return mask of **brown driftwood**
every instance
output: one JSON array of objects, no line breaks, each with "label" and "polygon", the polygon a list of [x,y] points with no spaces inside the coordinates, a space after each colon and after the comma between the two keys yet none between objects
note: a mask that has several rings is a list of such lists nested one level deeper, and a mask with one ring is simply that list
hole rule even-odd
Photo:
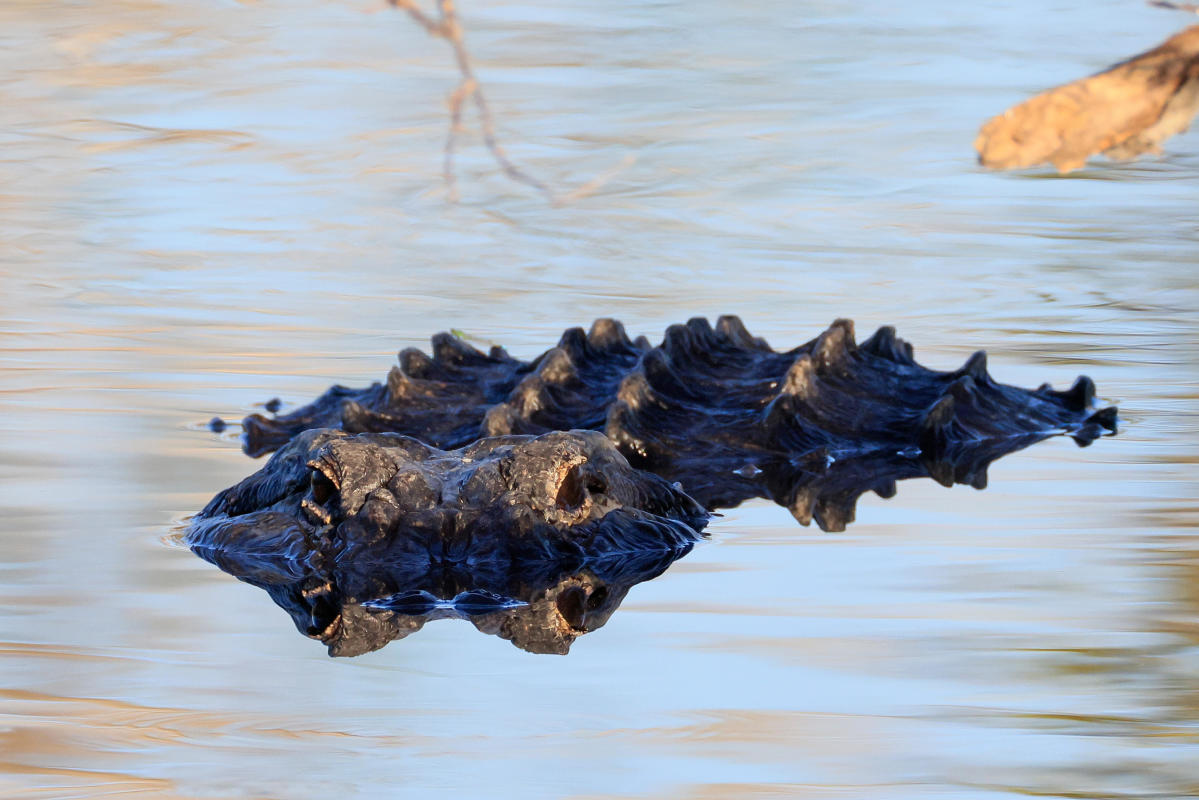
[{"label": "brown driftwood", "polygon": [[996,169],[1022,168],[1048,162],[1063,173],[1081,168],[1089,157],[1100,152],[1114,159],[1129,159],[1145,153],[1160,153],[1163,141],[1185,130],[1199,109],[1199,26],[1190,27],[1149,51],[1117,64],[1101,73],[1046,91],[986,122],[974,143],[982,165]]}]

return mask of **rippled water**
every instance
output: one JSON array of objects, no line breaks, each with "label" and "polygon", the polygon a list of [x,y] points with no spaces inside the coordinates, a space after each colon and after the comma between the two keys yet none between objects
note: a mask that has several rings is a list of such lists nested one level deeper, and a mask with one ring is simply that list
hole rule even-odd
[{"label": "rippled water", "polygon": [[[1063,180],[1048,173],[988,174],[975,167],[970,143],[981,121],[1034,92],[1149,48],[1188,20],[1131,3],[888,4],[462,0],[467,36],[512,158],[563,192],[622,166],[596,193],[560,208],[499,175],[472,133],[461,143],[459,205],[447,205],[441,171],[446,95],[457,79],[447,47],[372,0],[110,0],[106,3],[12,0],[0,4],[0,548],[0,795],[16,797],[497,797],[1179,797],[1199,795],[1199,277],[1199,136],[1179,136],[1161,159],[1092,167]],[[174,526],[258,465],[201,424],[215,413],[234,418],[274,395],[299,404],[333,383],[380,379],[397,351],[451,326],[527,357],[551,345],[563,328],[610,315],[654,339],[668,323],[728,311],[781,348],[809,339],[836,316],[855,317],[861,332],[894,323],[927,365],[946,370],[985,347],[998,380],[1030,386],[1091,374],[1106,401],[1120,403],[1123,432],[1084,450],[1056,439],[996,463],[986,492],[907,481],[894,499],[864,498],[847,534],[823,535],[763,501],[726,514],[702,545],[656,580],[636,586],[609,622],[562,657],[529,655],[460,621],[441,621],[370,656],[332,660],[259,590],[234,580],[171,542]]]}]

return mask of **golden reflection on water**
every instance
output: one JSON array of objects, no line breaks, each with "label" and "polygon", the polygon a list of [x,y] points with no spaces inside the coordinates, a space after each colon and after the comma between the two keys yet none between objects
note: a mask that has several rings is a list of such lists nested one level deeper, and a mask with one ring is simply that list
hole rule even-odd
[{"label": "golden reflection on water", "polygon": [[[590,197],[558,210],[500,176],[469,133],[459,157],[462,204],[446,205],[440,176],[446,94],[457,78],[447,52],[401,17],[359,0],[53,3],[10,0],[0,6],[0,774],[0,794],[16,797],[579,797],[1179,797],[1199,795],[1199,506],[1199,390],[1199,192],[1196,135],[1177,137],[1163,160],[1091,167],[1074,180],[990,175],[976,170],[969,146],[978,122],[1032,92],[1160,40],[1180,23],[1168,15],[1112,4],[981,8],[924,3],[890,7],[716,3],[462,2],[468,38],[513,159],[556,186],[573,187],[630,157],[636,161]],[[382,377],[394,353],[451,326],[527,357],[568,327],[611,315],[652,339],[670,322],[731,311],[780,348],[806,340],[837,316],[855,317],[860,331],[894,323],[925,363],[944,369],[985,347],[997,379],[1032,386],[1086,371],[1120,408],[1126,430],[1083,451],[1064,440],[1030,449],[994,466],[987,492],[905,484],[894,500],[863,499],[854,528],[833,537],[797,528],[782,509],[752,504],[715,523],[712,539],[655,581],[636,587],[611,621],[561,659],[531,656],[451,621],[355,662],[331,661],[257,591],[160,541],[173,524],[254,468],[233,441],[197,430],[211,416],[235,417],[274,396],[302,403],[335,381],[354,385]]]}]

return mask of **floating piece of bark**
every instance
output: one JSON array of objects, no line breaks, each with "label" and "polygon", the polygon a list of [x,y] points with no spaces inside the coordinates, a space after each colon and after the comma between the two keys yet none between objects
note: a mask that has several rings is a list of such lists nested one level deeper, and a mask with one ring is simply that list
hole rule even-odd
[{"label": "floating piece of bark", "polygon": [[1165,139],[1186,130],[1199,108],[1199,25],[1181,31],[1157,47],[1092,76],[1046,91],[984,123],[975,142],[981,165],[997,169],[1016,169],[1049,162],[1063,174],[1082,167],[1090,156],[1101,153],[1115,159],[1129,159],[1145,153],[1159,153]]},{"label": "floating piece of bark", "polygon": [[414,436],[439,447],[459,447],[487,436],[577,428],[601,429],[632,464],[682,484],[685,491],[709,509],[732,507],[752,497],[768,497],[789,508],[803,525],[814,519],[824,530],[840,530],[853,519],[853,503],[861,493],[905,478],[932,477],[942,482],[984,486],[987,463],[1051,435],[1069,434],[1081,445],[1116,427],[1115,409],[1093,410],[1094,385],[1085,377],[1064,393],[1044,386],[1034,392],[994,382],[987,372],[985,354],[977,353],[959,370],[941,373],[916,364],[911,347],[886,326],[858,345],[851,321],[839,320],[814,340],[781,354],[747,331],[738,317],[724,316],[713,326],[700,317],[668,329],[660,346],[629,339],[619,322],[599,319],[585,335],[580,328],[567,330],[557,346],[528,363],[516,360],[498,347],[486,354],[445,333],[433,338],[433,356],[406,349],[385,383],[358,390],[335,386],[311,405],[272,420],[255,414],[244,421],[246,451],[253,454],[269,451],[307,427],[326,426],[353,432],[388,431]]}]

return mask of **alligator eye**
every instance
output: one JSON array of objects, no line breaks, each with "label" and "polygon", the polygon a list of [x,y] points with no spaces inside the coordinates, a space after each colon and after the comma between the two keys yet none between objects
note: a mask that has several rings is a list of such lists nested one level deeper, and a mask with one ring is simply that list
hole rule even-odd
[{"label": "alligator eye", "polygon": [[310,481],[310,485],[313,499],[318,505],[322,505],[334,495],[336,491],[336,487],[329,479],[326,475],[318,470],[313,470]]},{"label": "alligator eye", "polygon": [[575,509],[582,505],[586,496],[586,491],[584,487],[584,481],[580,473],[580,467],[577,465],[570,468],[563,477],[558,489],[555,502],[558,507],[564,509]]},{"label": "alligator eye", "polygon": [[340,611],[336,603],[327,596],[322,594],[311,601],[309,612],[309,622],[304,632],[308,637],[320,638],[323,633],[329,629],[339,616]]},{"label": "alligator eye", "polygon": [[585,606],[587,599],[583,590],[578,587],[570,587],[560,593],[556,599],[556,606],[563,619],[573,630],[585,630]]}]

